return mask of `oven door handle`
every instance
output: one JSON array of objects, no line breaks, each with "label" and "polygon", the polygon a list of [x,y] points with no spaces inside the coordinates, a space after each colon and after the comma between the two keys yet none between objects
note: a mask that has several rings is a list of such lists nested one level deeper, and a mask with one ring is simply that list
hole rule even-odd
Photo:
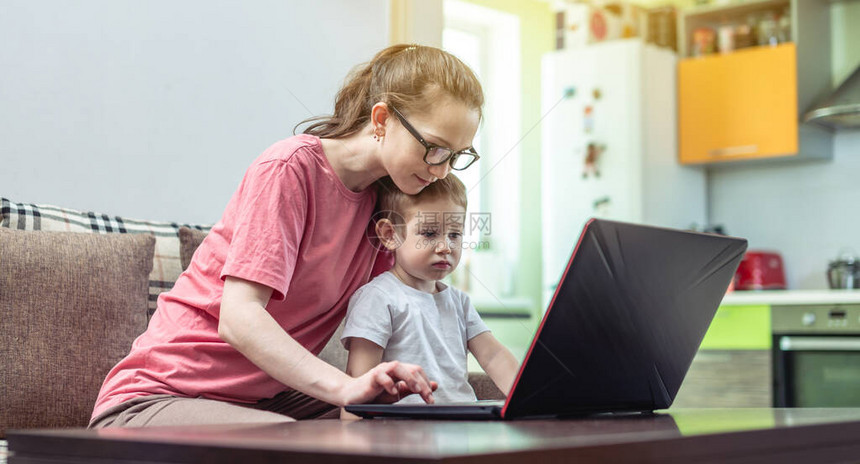
[{"label": "oven door handle", "polygon": [[791,336],[781,336],[779,342],[779,346],[782,351],[860,351],[860,337],[815,337],[805,336],[801,337]]}]

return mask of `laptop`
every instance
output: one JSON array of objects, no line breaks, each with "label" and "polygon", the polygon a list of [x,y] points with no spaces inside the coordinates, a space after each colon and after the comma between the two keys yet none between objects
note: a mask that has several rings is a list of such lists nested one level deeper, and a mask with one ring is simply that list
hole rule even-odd
[{"label": "laptop", "polygon": [[747,247],[746,239],[596,219],[591,219],[585,225],[518,373],[506,401],[462,404],[406,405],[365,404],[346,406],[347,411],[365,418],[384,417],[482,420],[561,417],[608,413],[636,413],[668,408],[672,403]]}]

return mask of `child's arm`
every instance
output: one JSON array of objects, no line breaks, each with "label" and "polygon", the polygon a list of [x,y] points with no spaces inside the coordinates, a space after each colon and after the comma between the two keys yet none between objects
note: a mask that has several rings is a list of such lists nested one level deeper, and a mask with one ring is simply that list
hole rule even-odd
[{"label": "child's arm", "polygon": [[474,337],[468,341],[468,349],[475,357],[483,369],[490,377],[499,389],[506,395],[508,395],[512,386],[519,368],[519,363],[512,353],[493,336],[491,332],[487,331],[480,334]]},{"label": "child's arm", "polygon": [[[384,348],[373,342],[363,338],[353,337],[349,339],[349,352],[346,370],[347,374],[353,377],[359,376],[365,373],[380,363],[382,359]],[[341,409],[341,419],[357,419],[358,417]]]}]

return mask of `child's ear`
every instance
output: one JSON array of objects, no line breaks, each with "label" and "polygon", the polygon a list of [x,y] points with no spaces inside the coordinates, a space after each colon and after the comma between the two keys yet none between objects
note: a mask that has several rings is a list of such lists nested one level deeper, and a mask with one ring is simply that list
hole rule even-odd
[{"label": "child's ear", "polygon": [[400,247],[403,243],[403,240],[398,232],[398,229],[403,227],[395,225],[390,219],[382,219],[376,222],[376,234],[380,241],[388,250],[393,251]]}]

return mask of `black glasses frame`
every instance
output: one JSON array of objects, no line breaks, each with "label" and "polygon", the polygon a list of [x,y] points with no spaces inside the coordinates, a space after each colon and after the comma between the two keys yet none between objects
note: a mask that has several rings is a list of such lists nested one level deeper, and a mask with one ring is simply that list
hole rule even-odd
[{"label": "black glasses frame", "polygon": [[[411,135],[420,142],[425,149],[425,153],[423,159],[426,164],[433,166],[449,163],[452,169],[460,171],[465,170],[477,161],[480,157],[472,146],[456,152],[450,148],[444,147],[427,142],[420,134],[395,107],[388,105],[396,116]],[[448,155],[443,160],[434,163],[430,162],[427,158],[432,149],[441,149],[447,151]],[[467,155],[472,157],[471,161],[463,167],[458,168],[454,167],[454,162],[458,157]]]}]

